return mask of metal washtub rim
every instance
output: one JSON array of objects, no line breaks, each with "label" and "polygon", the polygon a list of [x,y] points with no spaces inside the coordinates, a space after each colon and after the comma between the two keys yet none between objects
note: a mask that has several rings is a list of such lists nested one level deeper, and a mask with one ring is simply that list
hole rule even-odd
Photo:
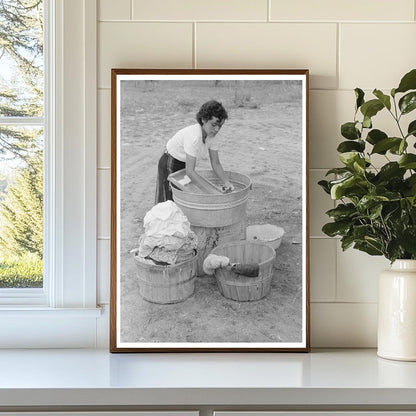
[{"label": "metal washtub rim", "polygon": [[233,203],[223,204],[205,204],[203,205],[199,203],[194,203],[182,200],[175,195],[174,196],[174,202],[175,202],[185,207],[190,208],[197,210],[212,211],[217,210],[234,208],[239,206],[242,205],[247,202],[248,198],[248,193],[245,197],[238,200]]}]

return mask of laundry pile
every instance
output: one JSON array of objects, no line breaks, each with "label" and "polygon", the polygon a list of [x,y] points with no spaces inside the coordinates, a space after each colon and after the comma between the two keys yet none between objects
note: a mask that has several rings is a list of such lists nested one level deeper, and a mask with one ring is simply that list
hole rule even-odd
[{"label": "laundry pile", "polygon": [[190,228],[190,223],[178,206],[172,201],[167,201],[155,205],[151,210],[147,212],[144,218],[144,224],[145,232],[141,236],[139,240],[139,249],[135,251],[139,260],[147,263],[159,265],[169,265],[183,262],[193,257],[197,254],[197,238],[194,232]]}]

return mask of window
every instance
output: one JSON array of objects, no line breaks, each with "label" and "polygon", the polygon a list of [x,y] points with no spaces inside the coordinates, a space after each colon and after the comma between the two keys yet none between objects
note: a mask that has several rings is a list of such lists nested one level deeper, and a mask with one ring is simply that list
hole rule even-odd
[{"label": "window", "polygon": [[[97,0],[42,0],[44,13],[45,48],[44,53],[44,95],[47,111],[31,119],[31,123],[22,125],[20,119],[9,119],[1,126],[12,123],[14,128],[25,128],[44,131],[44,219],[44,240],[43,259],[45,280],[42,288],[5,289],[0,291],[0,348],[95,347],[104,324],[96,318],[101,316],[96,304],[96,9]],[[24,4],[30,0],[10,1],[10,3]],[[39,144],[43,139],[43,134],[39,133]],[[0,0],[0,6],[6,0]]]},{"label": "window", "polygon": [[43,219],[44,210],[43,169],[45,126],[44,85],[44,5],[42,0],[0,0],[0,29],[1,33],[0,56],[0,280],[0,290],[7,288],[44,288],[43,257],[44,238]]}]

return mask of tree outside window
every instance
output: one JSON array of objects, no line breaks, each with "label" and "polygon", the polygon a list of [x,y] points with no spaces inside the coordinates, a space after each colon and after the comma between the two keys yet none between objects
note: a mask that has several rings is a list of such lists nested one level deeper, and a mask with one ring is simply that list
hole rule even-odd
[{"label": "tree outside window", "polygon": [[37,288],[43,286],[43,191],[44,101],[43,2],[39,0],[0,0],[0,288]]}]

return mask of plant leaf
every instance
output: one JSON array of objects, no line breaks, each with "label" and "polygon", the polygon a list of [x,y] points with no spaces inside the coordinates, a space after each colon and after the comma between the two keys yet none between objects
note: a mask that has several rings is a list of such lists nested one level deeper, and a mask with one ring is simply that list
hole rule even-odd
[{"label": "plant leaf", "polygon": [[379,141],[375,144],[371,153],[374,154],[384,154],[393,147],[395,146],[399,147],[402,140],[401,138],[392,137],[388,137]]},{"label": "plant leaf", "polygon": [[359,88],[355,88],[356,102],[356,111],[358,111],[358,110],[364,102],[364,96],[365,94],[363,90]]},{"label": "plant leaf", "polygon": [[337,151],[341,153],[349,152],[353,151],[362,152],[365,150],[365,142],[361,140],[357,140],[359,141],[347,141],[341,142],[337,148]]},{"label": "plant leaf", "polygon": [[403,154],[404,150],[406,150],[407,146],[408,145],[406,140],[404,139],[403,138],[399,146],[399,150],[398,154],[400,155]]},{"label": "plant leaf", "polygon": [[[356,242],[354,246],[354,248],[367,253],[368,254],[374,256],[382,255],[381,246],[380,249],[374,246],[374,245],[369,242]],[[375,240],[371,241],[374,242],[374,241]]]},{"label": "plant leaf", "polygon": [[384,205],[380,203],[378,204],[377,204],[371,208],[370,209],[370,219],[374,220],[380,217],[382,212],[383,206]]},{"label": "plant leaf", "polygon": [[326,193],[330,194],[330,187],[329,182],[325,180],[322,180],[318,182],[318,185],[320,185]]},{"label": "plant leaf", "polygon": [[356,185],[356,184],[358,180],[356,177],[352,176],[351,177],[344,179],[338,183],[334,184],[331,188],[331,198],[335,200],[340,199],[343,195],[344,197],[345,193],[346,189],[350,188]]},{"label": "plant leaf", "polygon": [[355,200],[357,203],[363,196],[369,192],[369,187],[374,187],[370,183],[366,181],[359,175],[354,175],[349,177],[338,183],[334,184],[331,188],[331,199],[338,200],[345,196],[350,199],[354,204]]},{"label": "plant leaf", "polygon": [[412,226],[407,228],[399,235],[398,240],[400,246],[406,251],[412,254],[416,254],[416,226]]},{"label": "plant leaf", "polygon": [[357,128],[357,123],[355,122],[348,122],[341,125],[341,135],[345,138],[349,140],[355,140],[360,138],[361,136],[360,132]]},{"label": "plant leaf", "polygon": [[408,127],[408,135],[412,135],[416,137],[416,120],[415,120],[411,122]]},{"label": "plant leaf", "polygon": [[347,234],[349,230],[351,225],[349,221],[338,221],[334,222],[325,224],[322,228],[322,231],[327,235],[331,237],[336,237],[334,236],[338,235],[342,236]]},{"label": "plant leaf", "polygon": [[353,215],[357,212],[355,207],[353,204],[349,203],[347,204],[340,204],[335,208],[327,211],[326,213],[327,215],[335,220],[344,219],[349,217]]},{"label": "plant leaf", "polygon": [[361,199],[357,205],[357,209],[358,209],[363,212],[377,205],[381,202],[390,200],[386,197],[381,195],[364,195]]},{"label": "plant leaf", "polygon": [[379,99],[374,99],[366,102],[360,107],[361,111],[365,118],[370,118],[376,115],[379,111],[383,109],[384,107],[383,103],[378,100]]},{"label": "plant leaf", "polygon": [[400,167],[399,163],[397,162],[390,162],[381,167],[381,168],[378,174],[379,177],[381,181],[387,181],[391,179],[392,177],[396,177],[402,179],[406,171],[406,169]]},{"label": "plant leaf", "polygon": [[354,162],[358,159],[360,158],[358,153],[356,152],[346,152],[339,155],[339,157],[340,161],[347,166],[348,166],[352,167]]},{"label": "plant leaf", "polygon": [[365,172],[366,164],[366,163],[365,159],[360,158],[356,160],[355,160],[353,164],[353,168],[355,172],[362,174]]},{"label": "plant leaf", "polygon": [[404,155],[398,160],[399,166],[406,169],[416,169],[416,155],[414,154],[409,153]]},{"label": "plant leaf", "polygon": [[354,238],[352,236],[346,235],[348,236],[343,236],[341,240],[341,246],[343,251],[344,251],[352,246],[354,242]]},{"label": "plant leaf", "polygon": [[394,261],[398,258],[402,258],[402,251],[398,242],[397,239],[392,239],[387,245],[387,252],[386,256],[390,261]]},{"label": "plant leaf", "polygon": [[410,92],[402,97],[399,101],[399,107],[402,114],[406,114],[412,111],[416,108],[416,92]]},{"label": "plant leaf", "polygon": [[370,117],[366,115],[367,116],[364,116],[362,124],[364,128],[372,128],[372,122],[371,117]]},{"label": "plant leaf", "polygon": [[348,172],[351,172],[351,170],[346,167],[341,167],[343,168],[335,168],[331,169],[326,172],[326,176],[330,175],[331,174],[342,175]]},{"label": "plant leaf", "polygon": [[395,89],[395,93],[400,92],[404,93],[405,92],[412,89],[416,89],[416,69],[413,69],[403,76],[398,87],[398,88]]},{"label": "plant leaf", "polygon": [[393,146],[389,149],[390,153],[398,155],[402,155],[407,148],[408,146],[406,139],[400,139],[400,143],[398,144]]},{"label": "plant leaf", "polygon": [[391,103],[390,98],[389,96],[384,94],[381,90],[374,89],[373,94],[381,101],[385,108],[386,107],[389,111],[391,108]]},{"label": "plant leaf", "polygon": [[386,138],[389,136],[384,132],[383,131],[376,129],[372,129],[374,130],[369,131],[367,137],[366,136],[366,141],[373,145],[374,145],[381,140]]}]

